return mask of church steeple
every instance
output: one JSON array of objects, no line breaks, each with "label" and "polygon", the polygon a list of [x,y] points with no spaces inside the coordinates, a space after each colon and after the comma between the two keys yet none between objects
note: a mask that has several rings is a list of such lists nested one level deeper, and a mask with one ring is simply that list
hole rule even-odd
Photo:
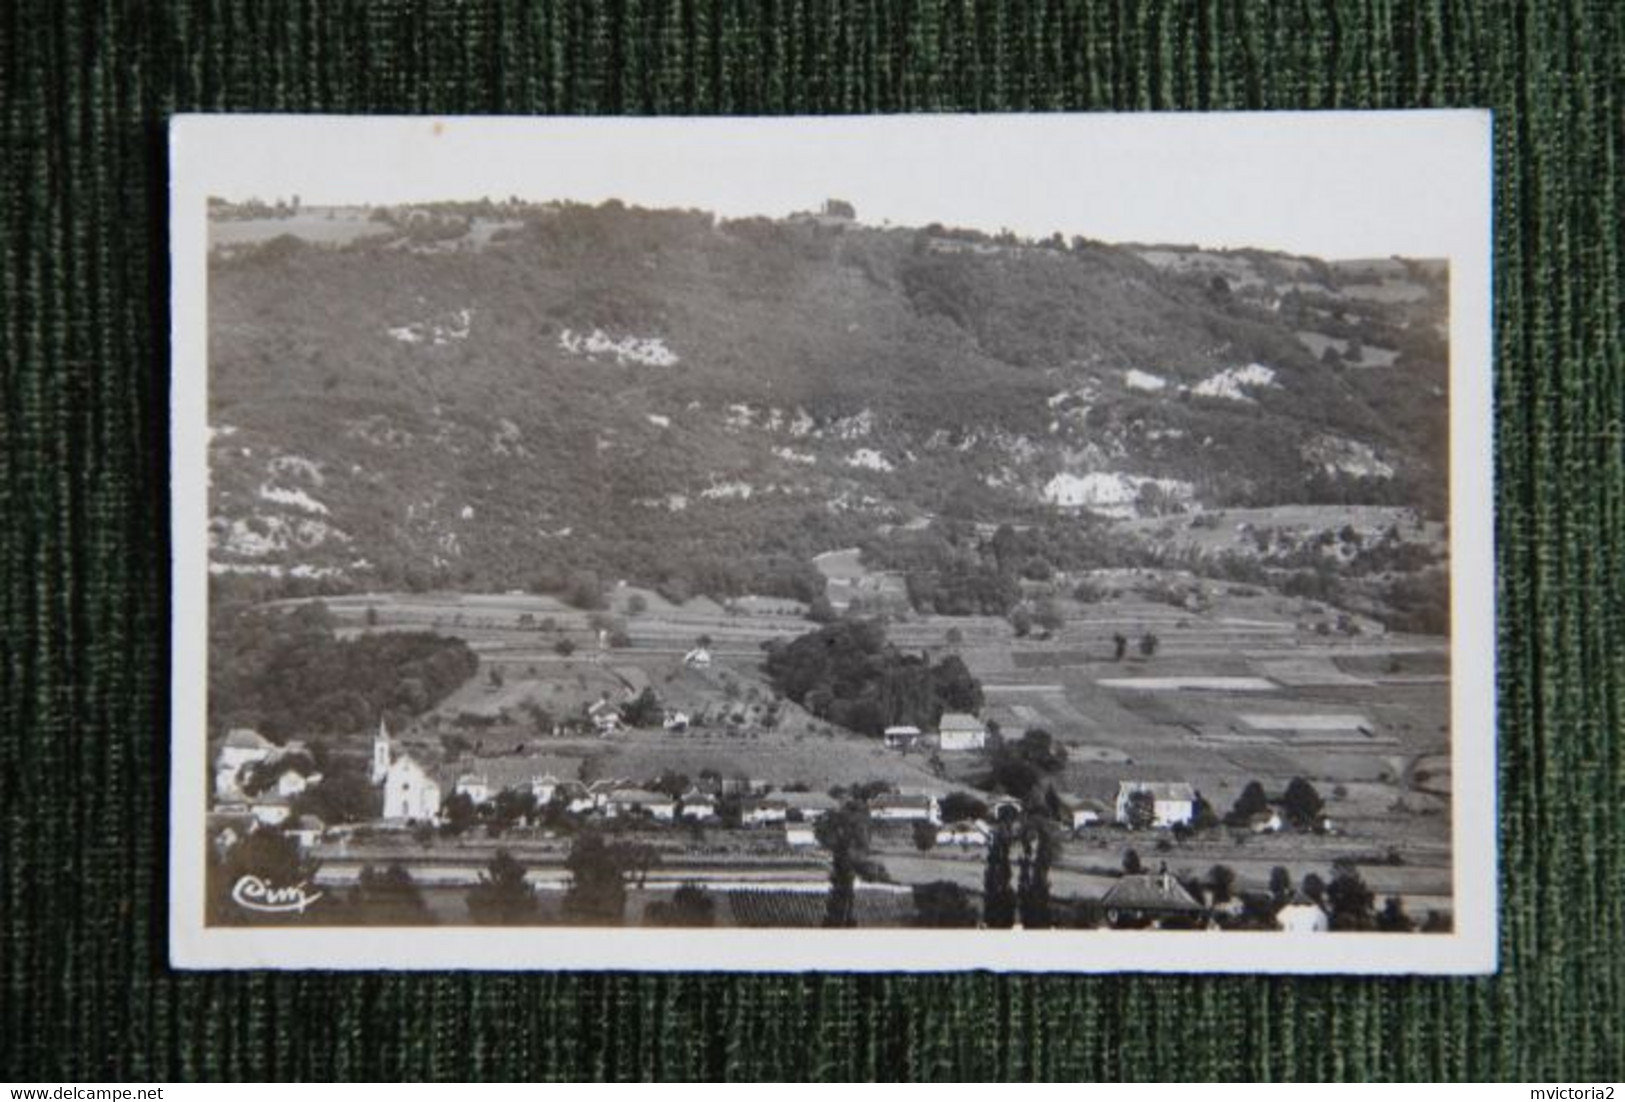
[{"label": "church steeple", "polygon": [[382,784],[387,775],[391,761],[390,737],[384,720],[381,716],[378,729],[374,738],[370,774],[371,782],[375,785]]}]

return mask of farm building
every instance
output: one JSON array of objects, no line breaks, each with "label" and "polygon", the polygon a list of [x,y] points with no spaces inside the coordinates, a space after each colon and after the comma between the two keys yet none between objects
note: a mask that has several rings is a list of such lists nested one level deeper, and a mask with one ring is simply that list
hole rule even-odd
[{"label": "farm building", "polygon": [[786,792],[778,795],[776,799],[782,802],[792,817],[799,817],[801,820],[811,822],[837,809],[839,805],[835,799],[822,793]]},{"label": "farm building", "polygon": [[803,822],[788,822],[785,826],[785,842],[792,847],[808,847],[817,845],[816,831],[812,824]]},{"label": "farm building", "polygon": [[578,767],[574,760],[555,757],[538,757],[522,755],[504,755],[470,760],[453,766],[440,777],[442,789],[466,795],[476,804],[487,802],[503,791],[528,790],[540,805],[550,802],[561,783],[559,773],[572,779]]},{"label": "farm building", "polygon": [[936,798],[926,795],[880,794],[869,801],[868,810],[870,820],[880,822],[936,822],[939,817],[939,808]]},{"label": "farm building", "polygon": [[982,721],[966,713],[944,713],[939,722],[939,746],[942,751],[968,751],[982,749],[986,744],[987,730]]},{"label": "farm building", "polygon": [[1180,782],[1124,781],[1119,784],[1115,808],[1117,821],[1126,825],[1130,823],[1130,804],[1133,797],[1141,793],[1149,794],[1154,803],[1153,827],[1168,828],[1189,822],[1194,814],[1196,795],[1191,785]]},{"label": "farm building", "polygon": [[712,655],[708,648],[700,646],[692,649],[685,653],[683,660],[684,666],[695,669],[708,669],[712,664]]},{"label": "farm building", "polygon": [[784,823],[788,816],[788,806],[783,799],[776,797],[757,801],[745,808],[741,816],[742,824],[748,826],[759,826]]},{"label": "farm building", "polygon": [[1074,830],[1103,823],[1110,813],[1110,809],[1100,800],[1082,797],[1070,797],[1065,801],[1071,810],[1071,824]]},{"label": "farm building", "polygon": [[618,816],[645,813],[657,820],[672,821],[676,813],[676,804],[672,797],[665,794],[641,789],[623,789],[614,790],[608,794],[604,805],[608,816]]},{"label": "farm building", "polygon": [[1123,876],[1107,890],[1101,902],[1107,921],[1114,927],[1160,927],[1164,922],[1195,919],[1201,912],[1203,907],[1164,869],[1156,874],[1133,874]]},{"label": "farm building", "polygon": [[715,818],[717,814],[717,802],[713,796],[691,788],[681,797],[680,818],[689,821],[705,821]]},{"label": "farm building", "polygon": [[885,729],[883,733],[883,742],[887,749],[903,751],[913,748],[921,740],[921,732],[918,727],[910,726],[893,726]]},{"label": "farm building", "polygon": [[940,846],[984,846],[988,844],[990,831],[986,824],[974,821],[962,821],[942,826],[936,833],[936,844]]}]

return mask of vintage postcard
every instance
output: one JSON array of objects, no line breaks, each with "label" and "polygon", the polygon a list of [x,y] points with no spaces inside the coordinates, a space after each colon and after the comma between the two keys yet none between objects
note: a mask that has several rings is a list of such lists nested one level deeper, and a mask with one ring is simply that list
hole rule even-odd
[{"label": "vintage postcard", "polygon": [[1482,973],[1496,968],[1489,114],[1481,112],[629,120],[184,116],[172,125],[174,629],[171,958],[181,968],[940,970]]}]

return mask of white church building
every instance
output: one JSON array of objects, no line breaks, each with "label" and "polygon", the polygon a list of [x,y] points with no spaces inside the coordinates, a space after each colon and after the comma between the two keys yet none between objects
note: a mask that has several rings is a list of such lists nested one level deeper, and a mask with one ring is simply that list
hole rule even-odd
[{"label": "white church building", "polygon": [[388,819],[428,821],[435,818],[440,810],[442,798],[441,786],[432,774],[409,754],[394,755],[386,724],[381,720],[374,740],[370,775],[372,783],[382,787],[383,818]]}]

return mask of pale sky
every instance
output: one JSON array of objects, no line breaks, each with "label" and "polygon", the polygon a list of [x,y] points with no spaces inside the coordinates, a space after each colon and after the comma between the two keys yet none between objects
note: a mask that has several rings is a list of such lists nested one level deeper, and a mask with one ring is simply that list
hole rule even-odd
[{"label": "pale sky", "polygon": [[1331,258],[1397,255],[1443,257],[1487,246],[1491,116],[1486,112],[1422,112],[1026,115],[685,119],[356,118],[296,116],[182,116],[175,127],[176,174],[204,192],[233,200],[299,196],[306,205],[351,205],[517,196],[529,200],[622,201],[640,206],[698,208],[730,217],[814,209],[830,196],[852,201],[862,222],[921,225],[933,222],[1034,236],[1079,234],[1101,240],[1263,247]]}]

